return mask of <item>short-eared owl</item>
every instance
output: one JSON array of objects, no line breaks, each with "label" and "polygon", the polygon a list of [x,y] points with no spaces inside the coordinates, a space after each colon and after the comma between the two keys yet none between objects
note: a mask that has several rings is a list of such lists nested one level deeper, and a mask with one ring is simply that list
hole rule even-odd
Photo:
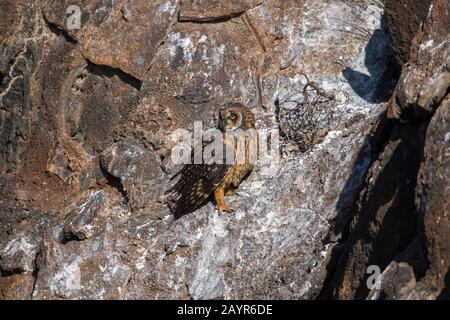
[{"label": "short-eared owl", "polygon": [[[245,144],[245,157],[243,161],[236,161],[231,164],[224,159],[223,164],[186,164],[172,179],[179,177],[178,181],[168,192],[171,202],[171,208],[175,215],[181,215],[195,210],[213,194],[220,213],[233,211],[225,201],[224,196],[234,194],[237,190],[240,184],[250,173],[253,167],[252,163],[249,159],[249,145],[247,136]],[[218,128],[221,132],[223,136],[224,146],[229,143],[226,133],[232,130],[234,131],[241,128],[240,132],[248,132],[255,128],[253,113],[244,105],[238,103],[234,103],[221,108],[219,112],[219,119]],[[236,147],[237,143],[233,143],[232,148]],[[225,159],[226,152],[224,151],[223,155]]]}]

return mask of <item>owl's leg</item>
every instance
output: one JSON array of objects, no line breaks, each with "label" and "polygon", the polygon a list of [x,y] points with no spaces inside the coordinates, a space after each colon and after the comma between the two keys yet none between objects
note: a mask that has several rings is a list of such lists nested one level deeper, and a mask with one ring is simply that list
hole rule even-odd
[{"label": "owl's leg", "polygon": [[225,197],[224,199],[225,194],[225,190],[224,186],[219,186],[214,192],[215,201],[216,201],[219,213],[230,212],[232,212],[233,211],[229,205],[225,202]]}]

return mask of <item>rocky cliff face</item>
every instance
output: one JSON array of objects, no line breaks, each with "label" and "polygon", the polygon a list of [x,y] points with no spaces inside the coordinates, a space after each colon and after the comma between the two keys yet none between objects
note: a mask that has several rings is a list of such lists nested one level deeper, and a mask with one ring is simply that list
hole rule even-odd
[{"label": "rocky cliff face", "polygon": [[[408,1],[406,6],[395,6],[396,1],[318,1],[238,0],[218,2],[210,0],[100,1],[8,0],[0,3],[0,192],[0,299],[152,299],[271,298],[280,299],[351,298],[434,299],[448,297],[450,255],[449,184],[449,20],[447,0],[433,0],[430,7],[422,1]],[[202,120],[204,127],[214,127],[218,107],[228,101],[240,101],[253,109],[258,130],[280,130],[282,157],[278,166],[270,167],[262,160],[230,201],[237,212],[219,216],[212,202],[185,216],[174,218],[161,197],[177,169],[170,161],[171,133],[178,128],[193,129],[193,121]],[[369,291],[367,267],[377,265],[382,273],[378,286]],[[71,24],[78,11],[66,12],[70,4],[79,6],[80,27]],[[302,95],[307,81],[314,81],[319,86]],[[300,115],[294,122],[286,120],[291,111]]]}]

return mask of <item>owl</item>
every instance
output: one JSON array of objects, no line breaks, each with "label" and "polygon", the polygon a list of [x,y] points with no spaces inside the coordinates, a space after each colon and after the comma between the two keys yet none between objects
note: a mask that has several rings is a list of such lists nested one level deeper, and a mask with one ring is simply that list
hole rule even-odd
[{"label": "owl", "polygon": [[[248,152],[249,144],[246,136],[245,147],[245,157],[243,161],[235,161],[230,164],[224,160],[222,164],[187,164],[171,179],[179,178],[176,184],[166,193],[169,197],[169,205],[176,216],[179,216],[193,211],[203,204],[213,195],[219,213],[232,212],[233,210],[225,200],[225,195],[231,195],[236,192],[240,184],[252,171],[253,165],[248,156]],[[244,105],[237,103],[233,103],[221,108],[219,114],[218,128],[223,135],[223,145],[225,150],[226,144],[231,144],[226,139],[226,133],[232,130],[242,129],[242,132],[247,132],[251,129],[255,129],[254,118],[253,113]],[[230,145],[234,148],[238,144],[234,143]]]}]

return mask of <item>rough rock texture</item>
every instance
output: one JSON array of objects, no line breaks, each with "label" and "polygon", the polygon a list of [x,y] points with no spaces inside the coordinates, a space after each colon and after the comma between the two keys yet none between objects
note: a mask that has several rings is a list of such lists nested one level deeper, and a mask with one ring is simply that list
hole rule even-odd
[{"label": "rough rock texture", "polygon": [[[176,0],[168,1],[164,0],[138,1],[121,0],[117,1],[106,0],[98,1],[77,1],[45,0],[43,5],[44,13],[44,19],[50,23],[62,29],[77,42],[81,43],[80,50],[85,58],[93,63],[119,69],[141,80],[145,77],[146,72],[150,69],[158,47],[164,40],[168,31],[176,18],[178,5]],[[78,5],[81,10],[81,29],[72,29],[71,24],[67,24],[67,9],[71,5]]]},{"label": "rough rock texture", "polygon": [[428,117],[433,114],[439,104],[448,93],[448,85],[450,81],[450,16],[448,6],[448,1],[434,1],[427,18],[414,38],[412,42],[411,53],[411,59],[405,66],[394,96],[389,107],[389,116],[395,118],[411,118]]},{"label": "rough rock texture", "polygon": [[181,4],[179,19],[182,21],[190,20],[197,21],[210,21],[224,19],[232,17],[242,13],[262,3],[262,0],[231,0],[227,1],[205,0],[180,0]]},{"label": "rough rock texture", "polygon": [[372,291],[369,298],[404,299],[432,299],[447,297],[449,261],[448,239],[450,232],[450,226],[448,222],[449,198],[448,164],[449,160],[449,100],[449,41],[450,29],[448,1],[437,0],[432,2],[427,18],[412,41],[411,58],[403,67],[402,74],[390,102],[386,118],[374,133],[381,147],[377,160],[371,165],[366,177],[366,184],[356,204],[356,211],[348,230],[349,238],[335,253],[340,258],[334,267],[335,272],[325,296],[332,296],[336,298],[366,298],[369,290],[365,283],[369,276],[366,272],[368,265],[376,265],[384,269],[380,288]]},{"label": "rough rock texture", "polygon": [[[448,293],[449,242],[448,195],[448,88],[448,12],[442,6],[443,0],[434,0],[428,19],[412,41],[411,61],[403,67],[400,83],[383,3],[376,1],[289,1],[267,0],[199,1],[169,0],[147,1],[94,1],[7,1],[1,3],[1,14],[8,13],[0,22],[0,290],[1,299],[145,299],[272,298],[295,299],[334,298],[445,298]],[[283,154],[278,164],[273,154],[261,160],[235,196],[229,199],[236,212],[219,216],[212,202],[175,220],[161,196],[171,185],[170,177],[178,168],[170,162],[171,133],[178,128],[193,129],[193,121],[201,120],[205,129],[214,125],[219,105],[236,100],[251,107],[260,130],[279,130],[280,112],[306,105],[301,92],[308,80],[316,82],[325,94],[312,90],[307,94],[325,99],[333,115],[328,123],[312,126],[314,139],[303,152],[281,134]],[[378,264],[383,272],[381,288],[370,292],[365,283],[367,265]],[[79,5],[81,14],[80,29],[68,28],[68,5]],[[391,34],[398,24],[390,21]],[[409,111],[423,108],[423,113]]]},{"label": "rough rock texture", "polygon": [[386,14],[388,18],[389,26],[392,39],[392,47],[396,54],[396,57],[399,63],[403,64],[409,61],[412,41],[421,24],[423,23],[429,11],[429,8],[432,0],[424,0],[420,1],[414,0],[386,0]]}]

